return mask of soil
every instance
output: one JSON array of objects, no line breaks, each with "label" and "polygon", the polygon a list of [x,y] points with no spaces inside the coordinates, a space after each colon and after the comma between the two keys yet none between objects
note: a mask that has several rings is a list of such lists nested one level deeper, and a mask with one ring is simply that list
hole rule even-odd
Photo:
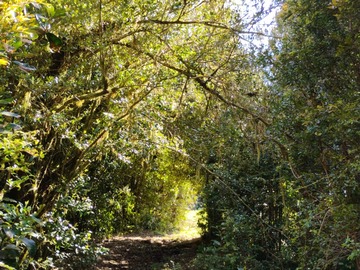
[{"label": "soil", "polygon": [[100,270],[124,269],[133,270],[174,270],[190,270],[195,269],[192,263],[201,242],[201,238],[187,239],[176,239],[164,236],[134,235],[128,235],[130,236],[116,237],[104,242],[103,246],[109,249],[109,253],[101,258],[95,269]]}]

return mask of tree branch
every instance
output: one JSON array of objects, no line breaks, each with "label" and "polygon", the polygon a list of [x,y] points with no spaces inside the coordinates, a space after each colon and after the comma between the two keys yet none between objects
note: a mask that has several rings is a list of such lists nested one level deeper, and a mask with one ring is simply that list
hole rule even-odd
[{"label": "tree branch", "polygon": [[111,92],[115,90],[115,88],[111,91],[104,91],[104,89],[91,93],[79,96],[73,96],[72,98],[68,99],[55,109],[56,114],[57,113],[60,112],[70,105],[77,102],[77,101],[88,100],[93,99],[111,94]]},{"label": "tree branch", "polygon": [[141,20],[136,23],[140,24],[144,24],[151,23],[166,25],[202,25],[211,27],[216,28],[228,30],[238,34],[252,35],[265,36],[265,37],[280,38],[278,37],[266,34],[261,32],[253,31],[246,31],[237,29],[215,21],[195,21],[197,20],[189,21],[182,21],[178,20],[174,21],[166,21],[155,19],[149,19],[145,20]]},{"label": "tree branch", "polygon": [[160,60],[154,55],[148,52],[144,51],[140,49],[136,46],[132,44],[126,43],[115,43],[117,44],[134,50],[147,56],[157,63],[172,70],[176,71],[180,74],[184,75],[188,78],[192,78],[207,92],[211,94],[217,98],[224,103],[230,106],[238,109],[251,116],[255,119],[257,119],[263,123],[267,126],[271,125],[269,122],[260,116],[252,112],[248,109],[228,100],[220,94],[217,90],[212,88],[208,85],[207,81],[204,81],[203,76],[200,77],[193,73],[189,70],[184,70],[180,68],[174,66],[166,62]]}]

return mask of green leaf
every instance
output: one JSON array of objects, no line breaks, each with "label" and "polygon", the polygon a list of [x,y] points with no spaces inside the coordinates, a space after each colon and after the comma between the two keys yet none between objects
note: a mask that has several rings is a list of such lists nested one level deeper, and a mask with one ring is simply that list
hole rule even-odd
[{"label": "green leaf", "polygon": [[43,221],[42,220],[38,218],[33,215],[31,215],[32,220],[40,225],[44,224],[43,223]]},{"label": "green leaf", "polygon": [[0,268],[3,268],[9,270],[17,270],[15,268],[4,263],[0,261]]},{"label": "green leaf", "polygon": [[15,200],[10,198],[5,197],[1,200],[4,202],[8,202],[11,203],[18,204],[19,202]]},{"label": "green leaf", "polygon": [[39,38],[39,34],[37,30],[30,29],[32,30],[28,30],[27,32],[32,40],[35,40]]},{"label": "green leaf", "polygon": [[63,45],[63,41],[58,37],[55,35],[51,33],[46,33],[46,36],[50,44],[51,49],[52,48],[61,47]]},{"label": "green leaf", "polygon": [[13,100],[12,98],[7,98],[9,99],[1,99],[0,101],[0,105],[5,105],[10,104],[14,101]]},{"label": "green leaf", "polygon": [[22,40],[18,40],[14,42],[13,41],[12,45],[15,50],[19,49],[22,45],[23,47],[23,43]]},{"label": "green leaf", "polygon": [[4,231],[7,237],[12,238],[16,235],[16,231],[15,231],[11,229],[4,229]]},{"label": "green leaf", "polygon": [[15,113],[6,111],[2,111],[1,113],[0,111],[0,114],[6,116],[11,117],[18,118],[22,117],[20,115]]},{"label": "green leaf", "polygon": [[19,68],[24,71],[35,71],[36,69],[36,68],[31,66],[26,63],[21,62],[17,61],[13,61],[14,64],[18,65]]},{"label": "green leaf", "polygon": [[20,250],[21,251],[19,247],[13,244],[7,244],[0,252],[0,257],[7,259],[11,259],[9,260],[17,258],[20,254]]},{"label": "green leaf", "polygon": [[213,240],[213,245],[216,246],[221,246],[221,243],[219,241],[215,240]]},{"label": "green leaf", "polygon": [[0,266],[5,266],[5,269],[19,269],[18,266],[17,261],[20,255],[20,249],[16,246],[12,244],[8,244],[1,250],[0,251],[0,257],[1,259]]},{"label": "green leaf", "polygon": [[55,11],[54,6],[50,5],[52,4],[47,4],[45,5],[46,9],[46,10],[48,14],[48,16],[53,17],[55,15]]},{"label": "green leaf", "polygon": [[21,126],[17,124],[13,123],[11,123],[9,124],[5,127],[11,129],[16,130],[20,130],[21,128]]},{"label": "green leaf", "polygon": [[46,19],[48,19],[44,16],[40,14],[35,14],[35,17],[39,24],[41,25],[46,22]]},{"label": "green leaf", "polygon": [[31,257],[34,257],[36,253],[36,245],[35,241],[32,240],[27,238],[22,238],[21,240],[26,246],[28,250]]},{"label": "green leaf", "polygon": [[39,3],[33,2],[30,4],[36,9],[40,10],[41,9],[41,5]]}]

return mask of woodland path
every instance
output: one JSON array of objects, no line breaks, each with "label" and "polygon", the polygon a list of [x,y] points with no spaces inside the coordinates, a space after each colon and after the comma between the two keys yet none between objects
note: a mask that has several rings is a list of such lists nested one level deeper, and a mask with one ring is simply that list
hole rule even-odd
[{"label": "woodland path", "polygon": [[185,239],[177,239],[170,236],[154,236],[143,234],[145,235],[132,235],[121,237],[116,237],[104,242],[104,246],[109,249],[109,253],[103,257],[97,265],[95,269],[100,270],[125,269],[132,270],[162,270],[169,269],[189,270],[194,269],[191,262],[195,258],[198,248],[201,243],[201,238]]}]

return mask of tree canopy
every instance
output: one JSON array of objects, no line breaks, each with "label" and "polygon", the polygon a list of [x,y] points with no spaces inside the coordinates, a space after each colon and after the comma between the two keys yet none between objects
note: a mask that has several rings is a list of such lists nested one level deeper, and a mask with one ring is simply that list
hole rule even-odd
[{"label": "tree canopy", "polygon": [[[200,207],[203,212],[201,225],[205,239],[211,240],[198,257],[198,269],[359,269],[360,253],[359,94],[360,75],[359,14],[360,6],[354,1],[276,1],[269,7],[262,1],[193,0],[173,1],[139,0],[109,1],[16,0],[0,2],[0,150],[0,267],[7,269],[79,269],[91,264],[105,251],[95,244],[96,240],[116,234],[140,230],[166,231],[178,227],[188,207]],[[262,19],[276,7],[278,11],[273,31],[270,35],[261,27]],[[268,46],[255,41],[267,36]]]}]

